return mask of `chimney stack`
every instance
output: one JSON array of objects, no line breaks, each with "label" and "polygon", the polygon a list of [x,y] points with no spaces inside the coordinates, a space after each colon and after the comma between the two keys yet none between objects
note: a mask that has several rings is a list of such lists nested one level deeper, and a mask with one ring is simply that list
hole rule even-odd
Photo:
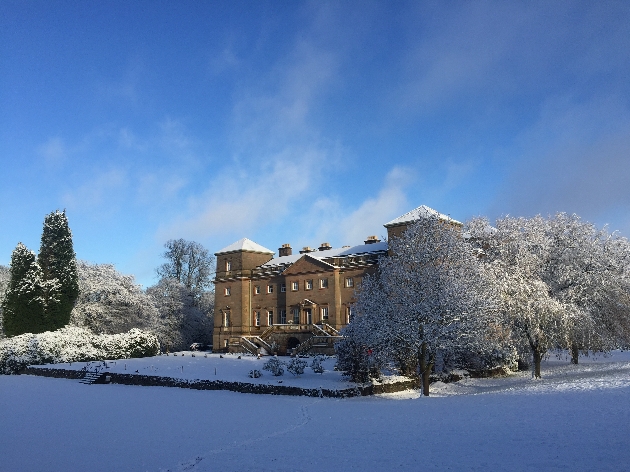
[{"label": "chimney stack", "polygon": [[304,246],[301,251],[299,251],[300,254],[309,253],[314,251],[314,249],[313,249],[308,246]]},{"label": "chimney stack", "polygon": [[292,255],[292,249],[289,243],[285,243],[287,244],[283,244],[281,248],[278,249],[278,253],[279,257],[288,256]]},{"label": "chimney stack", "polygon": [[327,242],[324,242],[323,244],[322,242],[319,248],[318,247],[319,251],[323,251],[332,249],[331,245]]},{"label": "chimney stack", "polygon": [[378,243],[381,241],[374,235],[370,236],[366,237],[368,238],[364,241],[364,244],[371,244]]}]

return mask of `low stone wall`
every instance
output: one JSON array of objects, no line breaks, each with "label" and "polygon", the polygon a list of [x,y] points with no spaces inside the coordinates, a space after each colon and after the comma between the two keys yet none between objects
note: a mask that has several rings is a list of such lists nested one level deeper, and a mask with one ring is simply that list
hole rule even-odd
[{"label": "low stone wall", "polygon": [[[256,384],[244,382],[239,382],[200,380],[189,380],[147,375],[115,373],[104,371],[95,383],[100,384],[109,383],[127,385],[172,387],[202,390],[225,390],[244,393],[301,396],[315,397],[344,398],[360,396],[365,396],[383,393],[390,393],[419,387],[418,382],[414,380],[376,385],[372,384],[343,389],[311,389],[282,385]],[[22,374],[71,379],[80,379],[85,375],[83,371],[48,368],[35,368],[29,367],[20,372]],[[109,377],[110,381],[106,382],[105,376]]]},{"label": "low stone wall", "polygon": [[49,377],[71,379],[79,379],[84,378],[85,372],[80,370],[60,369],[46,368],[38,368],[28,367],[21,370],[19,374],[35,375]]}]

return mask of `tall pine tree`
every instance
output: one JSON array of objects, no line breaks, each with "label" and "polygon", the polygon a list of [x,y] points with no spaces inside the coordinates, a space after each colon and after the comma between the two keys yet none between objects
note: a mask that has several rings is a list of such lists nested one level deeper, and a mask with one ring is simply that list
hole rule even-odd
[{"label": "tall pine tree", "polygon": [[75,253],[73,248],[72,235],[68,225],[68,221],[65,213],[58,210],[49,214],[45,218],[38,261],[45,282],[44,287],[45,315],[48,324],[47,330],[56,330],[68,324],[71,312],[79,293],[78,276]]},{"label": "tall pine tree", "polygon": [[47,323],[45,319],[44,300],[44,284],[41,270],[36,261],[35,253],[27,249],[23,244],[19,243],[12,254],[10,270],[10,279],[2,306],[4,331],[7,336],[13,336],[28,333],[38,333],[46,330]]}]

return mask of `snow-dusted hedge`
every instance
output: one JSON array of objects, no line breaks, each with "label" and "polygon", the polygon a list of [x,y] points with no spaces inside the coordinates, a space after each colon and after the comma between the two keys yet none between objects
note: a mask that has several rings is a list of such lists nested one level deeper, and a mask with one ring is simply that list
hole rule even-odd
[{"label": "snow-dusted hedge", "polygon": [[155,335],[136,329],[132,329],[126,333],[111,335],[95,335],[86,329],[74,327],[66,327],[56,331],[37,334],[28,333],[0,341],[0,374],[13,374],[29,365],[35,365],[98,360],[146,357],[157,355],[160,351],[158,339]]}]

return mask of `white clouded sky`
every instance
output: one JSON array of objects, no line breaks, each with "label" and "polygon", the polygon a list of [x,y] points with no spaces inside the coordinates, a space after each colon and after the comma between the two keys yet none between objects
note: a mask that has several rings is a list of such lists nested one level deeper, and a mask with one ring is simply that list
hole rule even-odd
[{"label": "white clouded sky", "polygon": [[630,236],[630,58],[630,5],[626,2],[214,2],[26,2],[7,0],[0,3],[0,220],[0,264],[7,264],[18,240],[37,251],[44,215],[58,208],[67,208],[78,257],[96,262],[111,262],[146,285],[152,284],[165,239],[182,237],[199,241],[213,252],[245,236],[273,250],[287,242],[298,248],[327,241],[336,246],[360,243],[366,236],[386,234],[382,224],[423,203],[462,221],[474,215],[530,215],[567,211]]}]

